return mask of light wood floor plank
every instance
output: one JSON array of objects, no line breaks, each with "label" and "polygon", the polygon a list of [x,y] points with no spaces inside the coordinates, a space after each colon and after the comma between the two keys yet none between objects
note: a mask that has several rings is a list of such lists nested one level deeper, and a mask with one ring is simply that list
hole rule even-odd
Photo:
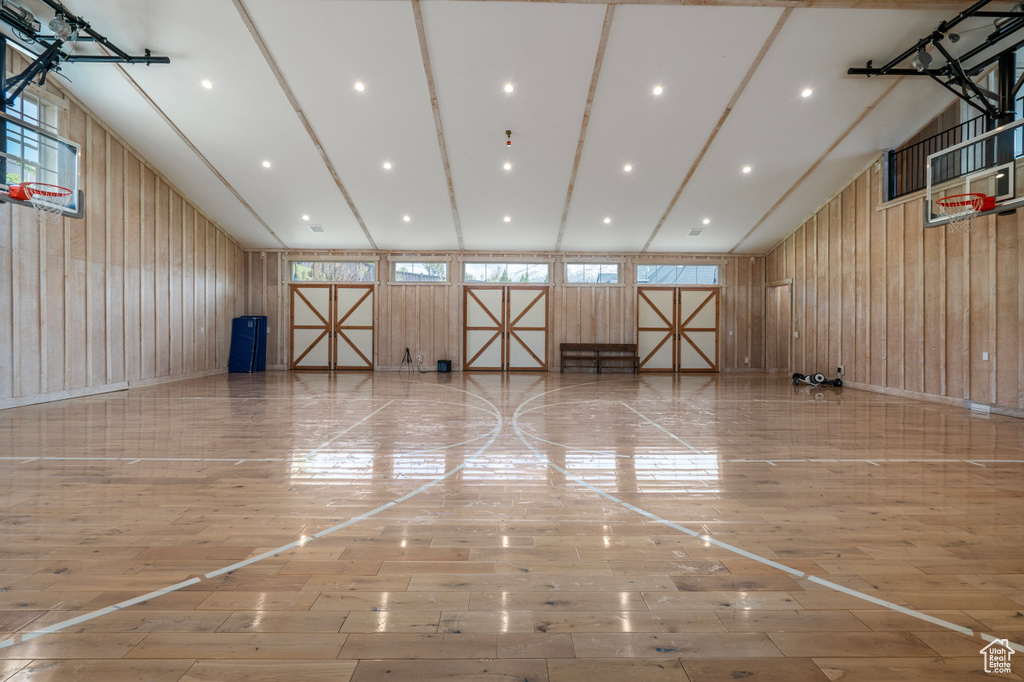
[{"label": "light wood floor plank", "polygon": [[980,633],[1023,641],[1024,527],[1020,492],[1024,469],[1024,421],[993,415],[982,418],[957,408],[844,389],[807,393],[780,376],[602,376],[543,374],[271,373],[217,376],[0,412],[0,680],[265,680],[486,679],[513,676],[533,680],[960,680],[981,676]]}]

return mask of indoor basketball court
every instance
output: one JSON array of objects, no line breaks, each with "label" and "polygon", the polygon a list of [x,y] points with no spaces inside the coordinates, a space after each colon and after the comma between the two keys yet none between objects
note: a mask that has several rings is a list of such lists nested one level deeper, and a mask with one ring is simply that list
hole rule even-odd
[{"label": "indoor basketball court", "polygon": [[1024,674],[1024,497],[1024,96],[1021,7],[982,2],[605,2],[157,0],[4,0],[0,5],[4,84],[0,264],[0,681],[543,680],[807,681],[1020,679]]}]

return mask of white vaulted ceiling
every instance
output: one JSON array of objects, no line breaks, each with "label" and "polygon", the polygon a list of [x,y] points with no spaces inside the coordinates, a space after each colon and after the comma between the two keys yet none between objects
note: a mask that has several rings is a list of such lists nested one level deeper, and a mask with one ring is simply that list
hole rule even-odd
[{"label": "white vaulted ceiling", "polygon": [[[903,142],[952,100],[950,95],[929,80],[847,77],[847,67],[887,61],[954,13],[955,4],[935,9],[829,8],[819,3],[750,2],[750,6],[670,3],[522,2],[441,0],[73,0],[64,4],[133,55],[148,49],[171,58],[171,65],[66,64],[67,87],[247,248],[532,251],[766,252],[880,152]],[[53,15],[40,2],[25,1],[44,23]],[[303,215],[326,230],[312,234]],[[706,228],[700,237],[686,236],[695,227]]]}]

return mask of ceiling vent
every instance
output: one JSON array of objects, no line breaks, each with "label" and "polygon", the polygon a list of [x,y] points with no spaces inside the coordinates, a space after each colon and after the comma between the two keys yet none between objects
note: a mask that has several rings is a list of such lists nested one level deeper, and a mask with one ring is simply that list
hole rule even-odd
[{"label": "ceiling vent", "polygon": [[324,226],[319,224],[310,224],[309,227],[310,231],[314,233],[325,233]]},{"label": "ceiling vent", "polygon": [[692,229],[688,232],[688,236],[695,237],[701,236],[704,230],[700,228],[694,228],[696,229]]}]

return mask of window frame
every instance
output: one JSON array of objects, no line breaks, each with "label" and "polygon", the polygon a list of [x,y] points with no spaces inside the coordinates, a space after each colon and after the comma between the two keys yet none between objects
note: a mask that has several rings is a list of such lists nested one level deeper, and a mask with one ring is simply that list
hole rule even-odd
[{"label": "window frame", "polygon": [[[563,260],[562,276],[563,278],[562,285],[573,287],[577,286],[584,287],[621,287],[626,286],[625,279],[625,262],[620,260],[611,261],[573,259],[571,260]],[[571,265],[614,265],[617,269],[617,282],[613,283],[605,282],[570,282],[568,276],[568,267]]]},{"label": "window frame", "polygon": [[[432,286],[443,285],[449,285],[452,281],[452,265],[449,259],[436,257],[432,258],[418,259],[414,257],[389,257],[389,277],[388,284],[399,285],[413,285],[417,286],[424,285]],[[397,266],[404,264],[430,264],[435,263],[446,265],[445,276],[444,280],[402,281],[396,279]]]},{"label": "window frame", "polygon": [[[553,271],[554,259],[546,258],[531,258],[511,260],[507,258],[460,258],[460,284],[475,286],[553,286]],[[541,282],[498,281],[466,280],[466,265],[501,264],[507,265],[514,264],[520,264],[528,266],[535,265],[543,265],[547,267],[547,281]]]},{"label": "window frame", "polygon": [[[285,259],[288,264],[285,276],[285,284],[371,284],[376,285],[380,284],[380,257],[350,258],[339,257],[335,258],[305,258],[292,256]],[[355,263],[372,264],[374,268],[373,280],[300,280],[294,279],[294,267],[295,263]]]},{"label": "window frame", "polygon": [[[725,262],[719,261],[710,262],[706,261],[692,262],[668,260],[660,260],[644,262],[634,262],[633,277],[635,286],[656,287],[725,287],[723,278]],[[643,282],[639,280],[638,270],[639,266],[673,266],[677,267],[698,266],[716,267],[718,271],[716,276],[717,282],[713,284],[657,282]]]}]

